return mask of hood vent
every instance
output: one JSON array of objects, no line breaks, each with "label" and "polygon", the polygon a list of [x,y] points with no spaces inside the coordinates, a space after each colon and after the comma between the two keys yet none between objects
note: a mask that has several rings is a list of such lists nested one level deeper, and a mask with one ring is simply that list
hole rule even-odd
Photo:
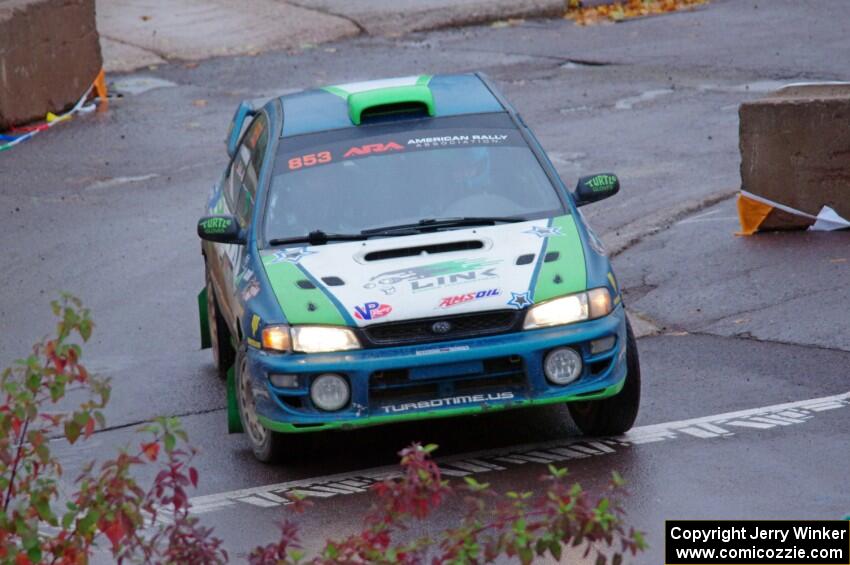
[{"label": "hood vent", "polygon": [[417,256],[423,254],[435,254],[459,251],[477,250],[484,247],[484,242],[477,240],[469,240],[437,244],[433,244],[369,252],[364,257],[364,261],[378,261],[406,257]]}]

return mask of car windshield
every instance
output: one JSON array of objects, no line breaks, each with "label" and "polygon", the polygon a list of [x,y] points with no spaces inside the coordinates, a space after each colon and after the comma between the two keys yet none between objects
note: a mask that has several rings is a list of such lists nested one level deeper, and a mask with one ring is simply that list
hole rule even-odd
[{"label": "car windshield", "polygon": [[371,126],[282,140],[277,157],[266,210],[265,231],[266,240],[300,237],[317,230],[330,234],[358,234],[364,230],[434,219],[480,217],[537,218],[566,213],[555,189],[520,133],[506,117],[481,115],[477,120],[448,118],[420,120],[419,127],[393,125]]}]

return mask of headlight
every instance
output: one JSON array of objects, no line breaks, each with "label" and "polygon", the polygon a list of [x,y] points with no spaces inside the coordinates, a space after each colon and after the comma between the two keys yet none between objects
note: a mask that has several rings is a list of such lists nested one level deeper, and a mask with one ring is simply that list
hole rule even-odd
[{"label": "headlight", "polygon": [[290,328],[293,350],[306,353],[330,352],[360,349],[360,344],[354,332],[349,328],[330,326],[294,326]]},{"label": "headlight", "polygon": [[603,287],[580,293],[561,297],[541,303],[530,308],[526,315],[523,327],[525,329],[534,329],[569,324],[581,321],[602,317],[610,313],[612,309],[612,301],[608,289]]}]

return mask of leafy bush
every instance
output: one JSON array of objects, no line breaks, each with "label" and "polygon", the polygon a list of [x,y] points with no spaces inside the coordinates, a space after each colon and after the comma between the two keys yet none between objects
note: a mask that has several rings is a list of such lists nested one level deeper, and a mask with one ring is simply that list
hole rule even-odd
[{"label": "leafy bush", "polygon": [[[82,354],[80,343],[89,340],[93,327],[89,314],[75,298],[66,295],[51,305],[58,319],[56,335],[36,343],[30,356],[17,362],[0,376],[0,502],[4,511],[0,518],[0,561],[8,563],[86,563],[97,547],[107,547],[114,559],[155,563],[226,563],[229,558],[220,541],[192,515],[187,489],[198,486],[198,471],[190,465],[195,452],[176,418],[160,418],[140,429],[145,439],[100,465],[89,462],[75,479],[75,492],[66,498],[58,488],[64,469],[51,452],[49,438],[62,437],[72,444],[85,441],[105,425],[102,411],[111,396],[109,382],[90,375],[79,361]],[[565,550],[615,564],[645,548],[642,534],[624,526],[622,510],[609,496],[622,490],[622,480],[614,473],[609,490],[597,497],[566,481],[566,470],[550,467],[539,494],[519,492],[498,493],[469,477],[464,485],[450,486],[430,456],[436,446],[413,445],[400,452],[402,476],[373,485],[376,502],[366,516],[363,530],[338,541],[328,540],[319,554],[306,560],[295,521],[283,521],[278,541],[252,550],[249,559],[252,564],[339,563],[481,563],[505,556],[529,563],[538,555],[560,559]],[[413,521],[426,519],[448,499],[462,494],[469,508],[459,526],[438,532],[437,537],[397,541]],[[159,466],[151,488],[141,487],[133,473],[145,465]],[[87,397],[69,410],[60,404],[71,390]],[[310,504],[297,496],[291,507],[302,513]]]},{"label": "leafy bush", "polygon": [[[85,343],[94,329],[88,311],[74,298],[66,295],[51,304],[58,319],[55,336],[38,342],[30,355],[4,371],[0,377],[0,502],[4,511],[0,518],[0,559],[20,565],[28,563],[80,563],[91,555],[99,539],[107,538],[113,557],[119,560],[130,558],[154,562],[223,562],[228,559],[219,542],[190,515],[186,487],[197,484],[197,471],[188,464],[194,454],[177,419],[161,418],[141,430],[148,436],[134,451],[122,451],[96,468],[93,462],[85,467],[75,481],[77,491],[67,498],[60,496],[59,483],[63,472],[61,464],[51,452],[49,438],[60,436],[72,444],[85,440],[105,424],[102,412],[110,397],[110,384],[89,374],[80,362],[81,348],[75,337]],[[142,489],[131,473],[136,467],[159,460],[163,467],[149,490]],[[72,388],[89,396],[71,410],[51,410]],[[156,518],[166,511],[170,519],[163,523]]]}]

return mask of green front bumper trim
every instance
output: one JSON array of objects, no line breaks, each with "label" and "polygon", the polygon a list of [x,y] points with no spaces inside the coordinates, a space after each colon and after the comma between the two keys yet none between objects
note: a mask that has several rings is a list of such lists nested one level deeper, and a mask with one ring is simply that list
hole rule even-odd
[{"label": "green front bumper trim", "polygon": [[332,430],[347,430],[393,423],[420,420],[444,418],[493,412],[526,407],[560,403],[595,400],[607,398],[618,394],[626,383],[624,378],[621,382],[588,394],[571,395],[540,399],[530,399],[496,405],[479,405],[462,408],[455,408],[397,415],[373,416],[353,420],[329,422],[317,425],[298,425],[290,423],[278,422],[258,415],[260,423],[269,430],[282,433],[302,433]]}]

